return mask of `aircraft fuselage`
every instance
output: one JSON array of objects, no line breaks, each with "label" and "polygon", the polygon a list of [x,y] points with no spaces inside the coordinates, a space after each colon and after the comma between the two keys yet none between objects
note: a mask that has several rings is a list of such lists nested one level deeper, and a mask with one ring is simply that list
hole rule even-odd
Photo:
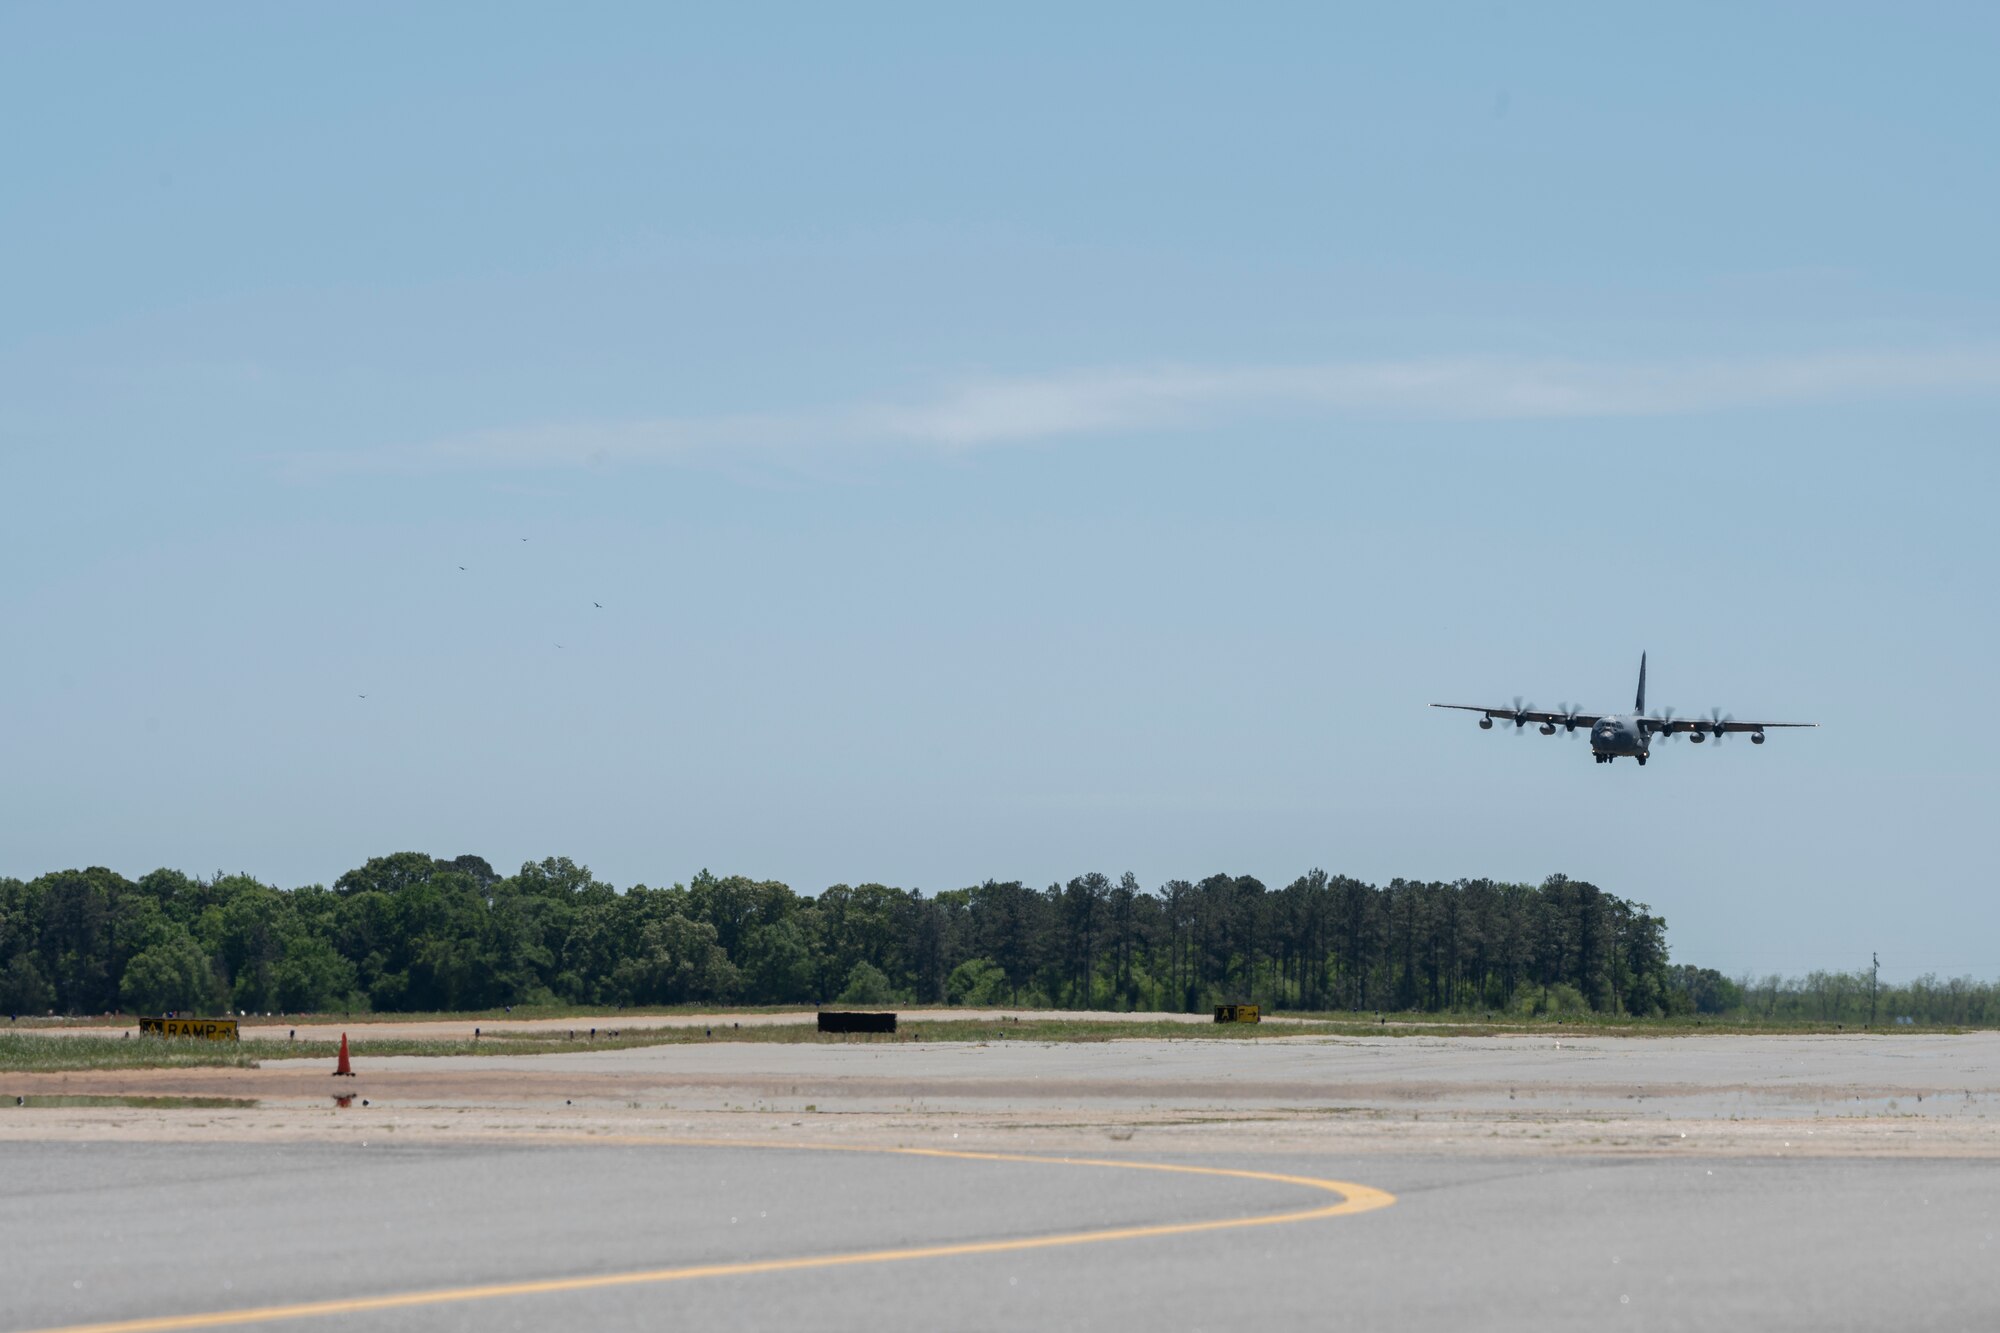
[{"label": "aircraft fuselage", "polygon": [[1601,718],[1590,731],[1590,745],[1599,762],[1608,762],[1619,756],[1627,756],[1643,759],[1648,753],[1650,738],[1640,725],[1635,715],[1614,715]]}]

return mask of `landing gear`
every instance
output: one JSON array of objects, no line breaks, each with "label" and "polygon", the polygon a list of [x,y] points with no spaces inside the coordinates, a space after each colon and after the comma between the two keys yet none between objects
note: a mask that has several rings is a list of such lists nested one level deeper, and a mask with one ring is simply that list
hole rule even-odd
[{"label": "landing gear", "polygon": [[1638,764],[1643,767],[1646,764],[1648,756],[1642,753],[1636,756]]}]

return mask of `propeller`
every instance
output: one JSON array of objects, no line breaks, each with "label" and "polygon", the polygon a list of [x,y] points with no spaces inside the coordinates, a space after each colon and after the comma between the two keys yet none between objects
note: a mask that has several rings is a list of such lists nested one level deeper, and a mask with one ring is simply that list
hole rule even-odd
[{"label": "propeller", "polygon": [[1528,720],[1528,713],[1532,712],[1534,708],[1532,702],[1524,704],[1522,696],[1517,695],[1513,697],[1514,711],[1513,721],[1517,735],[1521,734]]},{"label": "propeller", "polygon": [[1730,733],[1725,730],[1725,725],[1733,720],[1733,714],[1726,715],[1718,708],[1713,708],[1711,712],[1710,730],[1715,740],[1718,744]]},{"label": "propeller", "polygon": [[1557,707],[1559,712],[1563,715],[1561,725],[1566,734],[1574,734],[1578,723],[1578,715],[1581,707],[1565,703],[1559,703]]},{"label": "propeller", "polygon": [[1674,710],[1670,708],[1662,708],[1652,720],[1657,724],[1658,735],[1662,739],[1670,740],[1680,734],[1670,729],[1674,714]]}]

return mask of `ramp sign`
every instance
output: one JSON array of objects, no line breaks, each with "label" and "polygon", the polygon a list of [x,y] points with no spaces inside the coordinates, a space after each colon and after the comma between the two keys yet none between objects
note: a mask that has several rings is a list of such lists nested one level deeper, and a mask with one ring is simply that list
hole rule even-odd
[{"label": "ramp sign", "polygon": [[165,1037],[197,1038],[215,1041],[239,1041],[238,1020],[231,1018],[204,1019],[194,1018],[156,1018],[140,1017],[139,1022],[141,1034]]}]

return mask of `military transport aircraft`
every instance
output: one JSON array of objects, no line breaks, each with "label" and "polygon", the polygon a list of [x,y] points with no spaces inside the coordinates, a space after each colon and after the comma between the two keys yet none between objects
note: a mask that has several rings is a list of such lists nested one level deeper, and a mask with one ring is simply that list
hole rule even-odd
[{"label": "military transport aircraft", "polygon": [[1632,756],[1642,767],[1646,762],[1654,738],[1669,739],[1684,732],[1696,744],[1712,736],[1719,742],[1728,734],[1748,732],[1754,744],[1764,744],[1766,728],[1817,727],[1818,723],[1763,722],[1739,721],[1715,708],[1709,718],[1675,718],[1670,708],[1651,716],[1646,715],[1646,659],[1643,652],[1633,713],[1625,715],[1594,715],[1561,704],[1556,712],[1539,711],[1515,698],[1513,707],[1489,708],[1469,705],[1435,704],[1431,706],[1481,713],[1480,729],[1491,729],[1496,718],[1512,721],[1517,734],[1530,722],[1537,723],[1540,734],[1573,733],[1579,726],[1587,729],[1595,762],[1609,763],[1619,756]]}]

